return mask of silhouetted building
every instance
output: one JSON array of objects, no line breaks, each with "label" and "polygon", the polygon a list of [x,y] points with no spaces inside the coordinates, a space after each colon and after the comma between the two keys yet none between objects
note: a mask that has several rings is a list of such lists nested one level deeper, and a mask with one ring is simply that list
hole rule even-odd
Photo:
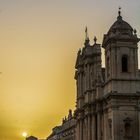
[{"label": "silhouetted building", "polygon": [[[94,43],[95,44],[91,45],[86,28],[86,37],[84,47],[78,51],[76,63],[75,68],[76,68],[75,77],[77,86],[77,90],[76,109],[74,115],[71,120],[64,119],[62,125],[52,131],[54,132],[46,140],[109,140],[140,140],[140,71],[138,68],[138,43],[140,40],[137,36],[137,32],[125,21],[122,18],[120,10],[119,10],[117,19],[106,34],[104,36],[102,46],[105,52],[105,68],[102,68],[101,51],[101,45],[97,43],[96,36],[94,39]],[[73,122],[72,128],[71,125],[69,125]]]},{"label": "silhouetted building", "polygon": [[33,136],[29,136],[31,137],[27,137],[26,140],[37,140],[39,139]]},{"label": "silhouetted building", "polygon": [[52,134],[46,139],[51,140],[63,140],[61,139],[70,140],[75,140],[75,129],[76,121],[73,116],[72,113],[72,112],[70,109],[69,112],[68,117],[65,117],[62,121],[62,125],[58,126],[57,125],[54,129],[53,127]]}]

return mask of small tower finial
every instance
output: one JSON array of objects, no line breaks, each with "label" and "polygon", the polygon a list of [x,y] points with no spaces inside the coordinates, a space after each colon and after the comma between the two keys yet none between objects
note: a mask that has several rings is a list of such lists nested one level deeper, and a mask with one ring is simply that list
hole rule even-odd
[{"label": "small tower finial", "polygon": [[118,19],[122,19],[121,13],[121,9],[122,9],[119,5],[118,15]]},{"label": "small tower finial", "polygon": [[121,16],[121,7],[119,5],[119,8],[118,15]]},{"label": "small tower finial", "polygon": [[97,40],[96,36],[94,36],[94,42],[96,45]]},{"label": "small tower finial", "polygon": [[86,25],[85,32],[85,37],[87,41],[89,39],[87,26]]},{"label": "small tower finial", "polygon": [[135,28],[133,31],[135,36],[137,37],[137,30]]},{"label": "small tower finial", "polygon": [[137,32],[136,28],[135,30],[134,28],[134,34],[138,33]]},{"label": "small tower finial", "polygon": [[90,41],[89,39],[87,26],[86,25],[85,32],[85,44],[84,42],[85,46],[88,46]]}]

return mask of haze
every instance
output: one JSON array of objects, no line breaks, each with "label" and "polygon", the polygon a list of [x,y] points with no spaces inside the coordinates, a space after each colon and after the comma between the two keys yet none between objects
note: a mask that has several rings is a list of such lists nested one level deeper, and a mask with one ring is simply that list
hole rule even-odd
[{"label": "haze", "polygon": [[121,6],[123,19],[130,23],[133,27],[137,29],[138,35],[140,35],[140,0],[0,0],[0,72],[1,70],[0,79],[0,140],[23,140],[22,132],[26,132],[30,135],[36,136],[40,138],[45,138],[50,134],[53,127],[60,124],[62,119],[68,112],[69,108],[74,110],[75,106],[76,91],[74,77],[74,71],[75,61],[78,49],[83,47],[85,33],[84,35],[85,26],[88,27],[89,34],[92,44],[95,34],[98,39],[98,43],[102,43],[103,34],[105,34],[116,19],[117,15],[118,7]]}]

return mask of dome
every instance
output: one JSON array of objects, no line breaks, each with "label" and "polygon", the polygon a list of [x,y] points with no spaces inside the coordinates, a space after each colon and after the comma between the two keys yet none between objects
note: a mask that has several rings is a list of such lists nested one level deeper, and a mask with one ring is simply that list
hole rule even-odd
[{"label": "dome", "polygon": [[120,15],[119,15],[116,22],[112,25],[108,32],[109,33],[113,32],[114,33],[117,31],[121,31],[119,32],[124,31],[129,31],[133,32],[133,28],[125,21],[124,21]]},{"label": "dome", "polygon": [[130,24],[123,20],[121,14],[121,10],[120,12],[119,10],[117,19],[110,28],[108,32],[104,36],[102,45],[104,49],[108,43],[118,41],[137,42],[139,41],[139,38],[137,38],[136,30],[131,27]]}]

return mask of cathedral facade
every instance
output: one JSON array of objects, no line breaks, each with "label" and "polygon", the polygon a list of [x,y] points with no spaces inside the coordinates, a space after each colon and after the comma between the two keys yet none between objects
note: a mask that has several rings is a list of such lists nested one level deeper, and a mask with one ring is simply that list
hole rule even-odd
[{"label": "cathedral facade", "polygon": [[[94,44],[90,46],[90,41],[86,30],[86,36],[85,40],[84,47],[78,51],[76,63],[75,68],[75,77],[77,86],[77,90],[76,109],[69,119],[65,118],[63,121],[62,125],[58,126],[59,128],[48,137],[47,140],[140,140],[140,71],[138,68],[138,43],[140,40],[137,36],[136,30],[131,27],[127,22],[123,20],[120,10],[119,10],[117,19],[114,24],[110,27],[109,31],[104,36],[103,40],[102,45],[98,44],[95,36],[94,40]],[[105,68],[102,68],[101,47],[105,50]],[[71,127],[71,122],[73,122]],[[69,125],[65,125],[69,123]]]}]

